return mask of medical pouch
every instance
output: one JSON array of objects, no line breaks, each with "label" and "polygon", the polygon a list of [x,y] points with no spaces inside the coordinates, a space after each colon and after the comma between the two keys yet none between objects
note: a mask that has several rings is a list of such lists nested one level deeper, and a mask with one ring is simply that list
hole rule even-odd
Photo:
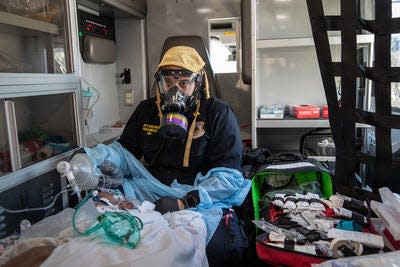
[{"label": "medical pouch", "polygon": [[[256,221],[263,219],[271,222],[271,207],[275,206],[271,203],[276,194],[294,195],[299,194],[304,195],[310,192],[317,194],[321,197],[329,198],[333,193],[332,179],[328,171],[317,160],[309,159],[303,159],[301,155],[290,153],[284,153],[275,155],[269,159],[269,163],[259,167],[256,173],[252,178],[252,192],[254,211],[254,217]],[[257,257],[262,261],[273,266],[308,266],[328,260],[329,258],[319,253],[314,246],[296,244],[291,241],[286,241],[282,243],[276,243],[270,242],[268,234],[257,228],[256,249]]]},{"label": "medical pouch", "polygon": [[332,179],[328,170],[321,165],[318,161],[311,159],[303,159],[300,155],[292,153],[277,154],[270,158],[270,162],[258,168],[257,172],[252,178],[252,192],[255,220],[262,218],[262,213],[267,214],[269,204],[274,196],[278,193],[294,195],[297,194],[315,193],[325,198],[329,198],[333,193]]},{"label": "medical pouch", "polygon": [[308,157],[317,159],[319,161],[334,161],[336,153],[335,144],[333,139],[332,134],[330,129],[317,129],[309,132],[302,136],[300,140],[300,151],[303,157]]}]

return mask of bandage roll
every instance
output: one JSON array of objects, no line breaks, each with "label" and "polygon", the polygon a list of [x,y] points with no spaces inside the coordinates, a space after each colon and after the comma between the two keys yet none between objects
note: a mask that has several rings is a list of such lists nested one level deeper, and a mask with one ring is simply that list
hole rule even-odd
[{"label": "bandage roll", "polygon": [[332,203],[332,204],[335,208],[339,208],[343,207],[344,200],[340,198],[336,195],[332,195],[332,197],[331,195],[329,199]]},{"label": "bandage roll", "polygon": [[302,209],[309,209],[309,204],[307,199],[305,198],[297,198],[296,207],[301,210]]},{"label": "bandage roll", "polygon": [[361,224],[367,224],[368,222],[367,218],[361,214],[354,211],[349,210],[344,208],[334,208],[335,215],[351,219],[355,222]]},{"label": "bandage roll", "polygon": [[333,253],[333,257],[338,258],[346,256],[343,253],[343,249],[347,248],[348,249],[353,253],[358,256],[362,255],[363,251],[363,246],[361,243],[342,238],[336,238],[331,241],[330,245],[330,249],[332,249]]},{"label": "bandage roll", "polygon": [[337,196],[345,201],[344,204],[345,206],[343,207],[347,208],[361,209],[368,210],[369,208],[367,201],[360,200],[343,195],[339,194],[337,194]]},{"label": "bandage roll", "polygon": [[297,200],[295,196],[287,196],[285,200],[285,204],[284,204],[283,208],[288,209],[292,209],[292,210],[296,209],[296,200]]},{"label": "bandage roll", "polygon": [[280,207],[284,207],[283,206],[285,202],[285,195],[283,194],[276,194],[274,198],[273,197],[273,202],[276,206]]},{"label": "bandage roll", "polygon": [[357,212],[353,211],[352,212],[352,216],[351,218],[356,222],[362,224],[368,224],[368,222],[367,218],[363,215]]},{"label": "bandage roll", "polygon": [[312,204],[313,203],[317,203],[322,204],[321,200],[316,198],[311,198],[310,200],[309,198],[309,203]]},{"label": "bandage roll", "polygon": [[368,203],[365,201],[360,200],[348,197],[343,195],[337,194],[330,197],[330,200],[334,203],[335,207],[342,207],[353,211],[357,211],[359,213],[363,215],[368,215],[369,211]]},{"label": "bandage roll", "polygon": [[297,202],[303,202],[308,204],[308,200],[305,198],[300,198],[302,197],[298,198],[297,197]]},{"label": "bandage roll", "polygon": [[37,151],[36,156],[39,160],[41,160],[51,157],[53,154],[53,148],[48,145],[43,146],[41,149],[40,149]]},{"label": "bandage roll", "polygon": [[296,193],[296,200],[297,198],[296,203],[297,209],[307,209],[309,208],[309,204],[308,199],[305,195]]},{"label": "bandage roll", "polygon": [[310,209],[315,210],[319,210],[324,211],[325,209],[325,207],[320,199],[315,198],[311,198],[309,201],[310,205]]}]

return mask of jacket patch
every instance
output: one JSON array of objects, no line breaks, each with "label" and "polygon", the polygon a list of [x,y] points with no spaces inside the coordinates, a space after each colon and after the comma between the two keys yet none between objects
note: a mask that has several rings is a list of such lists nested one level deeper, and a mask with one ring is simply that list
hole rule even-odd
[{"label": "jacket patch", "polygon": [[143,124],[142,129],[142,131],[146,133],[148,135],[152,135],[154,133],[160,132],[159,131],[160,126],[158,125],[147,124]]},{"label": "jacket patch", "polygon": [[196,124],[195,129],[193,135],[193,139],[199,138],[199,137],[203,136],[205,132],[204,127],[204,122],[202,121],[196,121]]}]

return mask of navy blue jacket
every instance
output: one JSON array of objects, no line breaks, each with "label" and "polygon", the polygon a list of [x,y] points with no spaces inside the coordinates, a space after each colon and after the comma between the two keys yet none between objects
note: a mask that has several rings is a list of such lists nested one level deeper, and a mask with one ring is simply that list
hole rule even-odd
[{"label": "navy blue jacket", "polygon": [[[183,162],[186,140],[166,140],[162,138],[159,132],[159,120],[157,107],[155,103],[155,98],[148,99],[141,102],[136,109],[129,120],[119,140],[118,141],[137,158],[139,159],[143,156],[149,170],[154,176],[163,183],[169,185],[175,178],[180,183],[189,184],[193,184],[196,175],[200,170],[204,175],[209,170],[215,167],[227,167],[236,169],[240,171],[242,155],[242,145],[239,127],[235,116],[229,105],[225,101],[212,97],[201,102],[200,109],[196,125],[201,126],[203,123],[204,134],[193,139],[190,151],[189,167],[183,167]],[[189,126],[193,119],[189,118]]]}]

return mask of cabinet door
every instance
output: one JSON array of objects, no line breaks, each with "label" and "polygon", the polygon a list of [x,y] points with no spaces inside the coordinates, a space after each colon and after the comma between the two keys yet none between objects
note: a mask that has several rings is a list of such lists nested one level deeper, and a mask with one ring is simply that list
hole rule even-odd
[{"label": "cabinet door", "polygon": [[0,99],[0,126],[1,124],[0,131],[0,176],[9,173],[11,170],[11,165],[9,149],[9,140],[8,138],[7,127],[4,126],[7,125],[5,100]]},{"label": "cabinet door", "polygon": [[[292,38],[312,37],[311,27],[308,14],[307,5],[305,0],[300,1],[290,0],[257,0],[256,15],[256,39],[269,39]],[[340,14],[340,0],[323,0],[323,6],[325,14],[336,15]]]},{"label": "cabinet door", "polygon": [[3,156],[3,168],[2,174],[20,169],[62,153],[69,151],[79,146],[77,120],[75,109],[76,97],[76,93],[59,93],[46,95],[15,97],[9,98],[1,101],[5,107],[5,115],[2,116],[5,121],[7,135],[3,136],[4,129],[0,130],[1,143],[3,147],[0,151]]},{"label": "cabinet door", "polygon": [[69,40],[68,18],[67,1],[63,0],[34,0],[30,1],[12,0],[0,0],[0,72],[7,73],[71,73],[71,61],[69,45]]}]

